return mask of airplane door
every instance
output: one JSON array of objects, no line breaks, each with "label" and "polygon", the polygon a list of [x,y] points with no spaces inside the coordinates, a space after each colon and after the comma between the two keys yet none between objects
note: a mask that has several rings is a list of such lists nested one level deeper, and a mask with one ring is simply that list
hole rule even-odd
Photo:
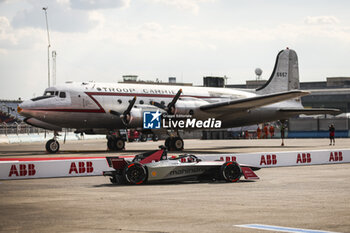
[{"label": "airplane door", "polygon": [[89,101],[87,96],[85,94],[82,98],[82,104],[83,108],[86,108],[87,107],[89,102],[87,101]]}]

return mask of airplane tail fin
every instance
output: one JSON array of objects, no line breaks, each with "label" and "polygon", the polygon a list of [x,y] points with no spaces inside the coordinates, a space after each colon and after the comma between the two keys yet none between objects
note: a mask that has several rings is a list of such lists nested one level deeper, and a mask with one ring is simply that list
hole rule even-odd
[{"label": "airplane tail fin", "polygon": [[269,79],[263,86],[256,89],[256,94],[269,94],[279,92],[283,92],[298,89],[300,88],[299,79],[298,59],[297,55],[295,51],[287,48],[287,49],[283,50],[278,53],[273,71]]}]

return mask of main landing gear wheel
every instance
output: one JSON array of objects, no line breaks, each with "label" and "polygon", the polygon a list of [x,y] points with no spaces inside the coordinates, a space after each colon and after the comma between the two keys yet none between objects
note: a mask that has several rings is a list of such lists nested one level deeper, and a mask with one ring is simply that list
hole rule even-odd
[{"label": "main landing gear wheel", "polygon": [[57,153],[59,150],[60,146],[58,141],[53,139],[49,140],[48,140],[46,144],[46,150],[50,153]]},{"label": "main landing gear wheel", "polygon": [[124,149],[125,147],[125,141],[121,138],[113,136],[109,136],[108,138],[107,145],[108,149],[114,151],[119,151]]},{"label": "main landing gear wheel", "polygon": [[179,151],[183,150],[184,144],[183,140],[179,137],[175,137],[172,141],[171,146],[174,150]]},{"label": "main landing gear wheel", "polygon": [[221,173],[224,179],[228,182],[237,182],[240,178],[242,174],[242,171],[240,167],[237,163],[238,162],[228,162],[224,164],[223,164],[221,168]]},{"label": "main landing gear wheel", "polygon": [[146,142],[147,140],[147,135],[145,134],[141,134],[140,141],[142,142]]},{"label": "main landing gear wheel", "polygon": [[125,168],[124,173],[125,178],[128,183],[133,184],[141,184],[146,181],[147,177],[147,171],[145,166],[139,163],[131,163]]},{"label": "main landing gear wheel", "polygon": [[152,137],[152,140],[156,142],[156,141],[160,140],[159,139],[158,135],[154,134]]},{"label": "main landing gear wheel", "polygon": [[165,146],[168,150],[171,150],[170,146],[171,144],[170,145],[171,139],[171,137],[169,137],[167,138],[166,139],[164,144]]},{"label": "main landing gear wheel", "polygon": [[179,151],[183,150],[184,146],[184,143],[182,138],[178,137],[168,137],[165,141],[165,146],[169,149],[167,150],[174,151]]}]

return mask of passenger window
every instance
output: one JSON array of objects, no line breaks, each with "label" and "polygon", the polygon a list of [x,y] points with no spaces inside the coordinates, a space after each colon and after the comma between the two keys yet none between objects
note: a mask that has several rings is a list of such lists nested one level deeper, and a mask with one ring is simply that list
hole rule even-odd
[{"label": "passenger window", "polygon": [[56,91],[55,94],[55,96],[58,96],[58,93],[60,92]]},{"label": "passenger window", "polygon": [[140,104],[144,104],[144,101],[142,100],[139,101]]},{"label": "passenger window", "polygon": [[66,93],[64,92],[60,92],[59,97],[62,98],[66,98]]}]

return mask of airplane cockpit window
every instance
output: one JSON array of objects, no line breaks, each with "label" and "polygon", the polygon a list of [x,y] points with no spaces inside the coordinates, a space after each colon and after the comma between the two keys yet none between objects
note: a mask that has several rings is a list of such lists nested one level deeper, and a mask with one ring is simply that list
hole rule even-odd
[{"label": "airplane cockpit window", "polygon": [[58,96],[58,93],[60,92],[56,91],[55,94],[55,96]]},{"label": "airplane cockpit window", "polygon": [[59,95],[60,98],[66,98],[66,93],[64,92],[60,92]]},{"label": "airplane cockpit window", "polygon": [[53,91],[45,91],[44,96],[51,96],[55,95],[55,92]]},{"label": "airplane cockpit window", "polygon": [[55,91],[45,91],[43,96],[41,96],[34,98],[30,99],[33,101],[36,101],[44,99],[50,98],[55,96]]}]

